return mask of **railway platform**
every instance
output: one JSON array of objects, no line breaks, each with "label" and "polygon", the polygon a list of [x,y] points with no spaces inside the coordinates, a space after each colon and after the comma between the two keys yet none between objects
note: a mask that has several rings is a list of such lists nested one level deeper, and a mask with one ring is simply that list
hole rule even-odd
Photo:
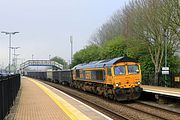
[{"label": "railway platform", "polygon": [[180,89],[178,88],[170,88],[157,86],[143,85],[140,86],[142,87],[144,92],[152,93],[165,96],[169,96],[173,97],[180,98]]},{"label": "railway platform", "polygon": [[111,120],[111,118],[99,112],[87,105],[79,101],[60,91],[54,88],[39,81],[37,81],[31,78],[26,77],[22,77],[21,84],[21,89],[19,97],[19,100],[16,106],[17,106],[14,115],[13,119],[16,120],[71,120],[69,119],[76,120]]}]

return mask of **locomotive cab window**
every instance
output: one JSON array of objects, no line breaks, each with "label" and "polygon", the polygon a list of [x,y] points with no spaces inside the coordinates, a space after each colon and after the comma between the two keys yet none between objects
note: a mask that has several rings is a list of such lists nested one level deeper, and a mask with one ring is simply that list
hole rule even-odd
[{"label": "locomotive cab window", "polygon": [[116,66],[115,65],[114,70],[115,75],[125,75],[126,73],[126,71],[125,66]]},{"label": "locomotive cab window", "polygon": [[138,65],[128,65],[128,73],[131,74],[135,74],[139,73],[139,69]]}]

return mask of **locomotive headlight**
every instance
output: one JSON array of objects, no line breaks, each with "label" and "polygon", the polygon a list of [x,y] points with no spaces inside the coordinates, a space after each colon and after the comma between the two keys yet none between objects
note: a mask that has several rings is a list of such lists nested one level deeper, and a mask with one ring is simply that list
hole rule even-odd
[{"label": "locomotive headlight", "polygon": [[134,83],[136,83],[136,84],[140,85],[142,83],[139,81]]},{"label": "locomotive headlight", "polygon": [[120,84],[116,83],[116,87],[120,86],[118,85]]}]

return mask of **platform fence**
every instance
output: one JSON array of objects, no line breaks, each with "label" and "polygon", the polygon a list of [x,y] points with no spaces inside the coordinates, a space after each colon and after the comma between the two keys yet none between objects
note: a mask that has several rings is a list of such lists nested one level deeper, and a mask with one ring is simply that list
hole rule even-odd
[{"label": "platform fence", "polygon": [[17,95],[18,91],[20,87],[20,75],[18,74],[14,75],[4,76],[0,76],[0,120],[3,120],[5,116],[9,113],[10,109],[13,105],[15,99]]},{"label": "platform fence", "polygon": [[153,72],[149,73],[151,72],[145,72],[143,73],[142,74],[142,84],[147,85],[159,86],[168,87],[173,87],[180,88],[180,73],[174,73],[170,72],[168,75],[164,75],[160,72],[159,74],[158,72],[158,79],[159,80],[155,81],[155,73]]}]

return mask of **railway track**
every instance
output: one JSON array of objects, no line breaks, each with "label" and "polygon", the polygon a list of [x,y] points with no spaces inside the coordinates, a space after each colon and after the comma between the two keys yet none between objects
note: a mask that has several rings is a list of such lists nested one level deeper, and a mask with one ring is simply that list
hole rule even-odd
[{"label": "railway track", "polygon": [[180,114],[175,112],[166,110],[164,109],[141,103],[137,102],[131,103],[122,103],[106,99],[103,98],[92,94],[80,91],[79,91],[76,89],[74,89],[57,84],[51,83],[52,82],[42,81],[49,85],[56,88],[85,103],[110,117],[115,120],[137,120],[146,119],[151,120],[149,119],[167,120],[171,120],[180,119]]},{"label": "railway track", "polygon": [[179,114],[180,116],[180,111],[176,111],[178,112],[164,108],[155,106],[155,105],[146,104],[146,103],[140,101],[136,101],[136,104],[138,104],[142,106],[142,105],[153,109],[158,109],[163,112],[173,114],[178,116]]},{"label": "railway track", "polygon": [[148,114],[156,117],[160,119],[168,120],[172,120],[170,119],[174,120],[179,117],[180,120],[180,114],[176,112],[165,109],[158,107],[154,106],[139,102],[136,101],[136,102],[129,104],[124,104],[118,103],[122,105],[122,106],[124,105],[126,107],[136,110],[145,114]]}]

